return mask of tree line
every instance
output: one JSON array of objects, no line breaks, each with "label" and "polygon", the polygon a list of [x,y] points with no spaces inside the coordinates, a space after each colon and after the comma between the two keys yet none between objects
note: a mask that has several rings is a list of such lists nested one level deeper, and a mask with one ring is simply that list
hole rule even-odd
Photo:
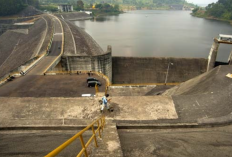
[{"label": "tree line", "polygon": [[199,12],[203,12],[203,16],[208,17],[212,17],[228,20],[232,20],[232,0],[218,0],[218,2],[209,4],[209,5],[205,7],[205,11],[204,9],[198,7],[193,10],[193,15],[195,15],[199,13]]},{"label": "tree line", "polygon": [[224,19],[231,20],[232,18],[232,0],[219,0],[218,2],[209,4],[206,8],[206,15],[215,17]]},{"label": "tree line", "polygon": [[[181,4],[179,5],[188,4],[186,0],[82,0],[85,5],[90,4],[102,4],[106,3],[114,5],[114,4],[127,5],[132,5],[141,7],[148,6],[166,6],[176,4]],[[76,4],[77,0],[40,0],[41,3],[48,4],[57,3],[61,4],[64,3],[74,5]]]}]

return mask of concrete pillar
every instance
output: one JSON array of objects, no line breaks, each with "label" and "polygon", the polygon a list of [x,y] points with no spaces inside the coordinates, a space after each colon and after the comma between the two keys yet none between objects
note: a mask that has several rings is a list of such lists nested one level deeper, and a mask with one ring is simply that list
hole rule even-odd
[{"label": "concrete pillar", "polygon": [[69,60],[68,58],[70,57],[66,57],[67,65],[67,70],[70,71],[70,67]]},{"label": "concrete pillar", "polygon": [[229,65],[232,65],[232,50],[228,59]]},{"label": "concrete pillar", "polygon": [[107,52],[112,52],[112,47],[113,46],[109,45],[107,47]]},{"label": "concrete pillar", "polygon": [[215,64],[217,56],[218,49],[220,44],[219,44],[217,39],[214,39],[214,42],[212,46],[209,54],[208,61],[207,72],[214,68],[215,66]]}]

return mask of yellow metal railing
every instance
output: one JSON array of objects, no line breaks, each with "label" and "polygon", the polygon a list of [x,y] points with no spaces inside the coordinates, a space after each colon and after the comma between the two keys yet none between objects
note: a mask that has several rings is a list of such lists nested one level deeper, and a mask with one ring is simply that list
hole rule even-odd
[{"label": "yellow metal railing", "polygon": [[99,89],[97,83],[95,85],[96,95],[99,91]]},{"label": "yellow metal railing", "polygon": [[[53,157],[60,153],[60,152],[68,146],[75,140],[78,138],[79,138],[82,146],[82,149],[77,156],[78,157],[82,156],[83,152],[85,155],[85,157],[88,157],[87,148],[89,146],[93,139],[94,139],[95,143],[95,146],[98,147],[97,142],[96,134],[98,133],[98,134],[101,139],[101,132],[103,132],[103,128],[105,124],[105,118],[104,116],[96,120],[91,124],[81,131],[65,142],[61,145],[45,156],[46,157]],[[82,134],[89,130],[91,127],[92,131],[93,134],[85,145]],[[94,124],[98,124],[96,125],[98,126],[96,130],[94,128]]]}]

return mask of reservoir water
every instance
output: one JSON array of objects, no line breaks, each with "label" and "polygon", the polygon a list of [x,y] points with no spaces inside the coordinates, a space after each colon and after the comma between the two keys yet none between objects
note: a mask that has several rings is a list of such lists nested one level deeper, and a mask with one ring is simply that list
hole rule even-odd
[{"label": "reservoir water", "polygon": [[[93,20],[79,21],[75,21],[75,24],[83,29],[94,38],[101,47],[106,51],[107,45],[112,45],[113,52],[113,56],[142,57],[166,57],[201,58],[207,58],[211,47],[213,43],[213,38],[218,37],[219,34],[228,34],[232,35],[232,27],[228,22],[224,22],[194,17],[190,15],[191,11],[173,11],[153,10],[145,11],[142,10],[138,11],[132,11],[116,16],[105,16]],[[220,44],[217,60],[220,61],[227,61],[230,53],[232,49],[232,45],[226,45]]]}]

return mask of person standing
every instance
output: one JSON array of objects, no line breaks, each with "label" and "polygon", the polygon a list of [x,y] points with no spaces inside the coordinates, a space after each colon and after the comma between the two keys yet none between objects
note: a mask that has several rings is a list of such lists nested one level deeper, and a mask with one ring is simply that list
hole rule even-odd
[{"label": "person standing", "polygon": [[102,113],[105,107],[106,107],[109,112],[108,100],[109,102],[110,100],[109,98],[107,101],[107,99],[109,96],[109,94],[104,94],[106,95],[102,97],[102,102],[101,113]]}]

